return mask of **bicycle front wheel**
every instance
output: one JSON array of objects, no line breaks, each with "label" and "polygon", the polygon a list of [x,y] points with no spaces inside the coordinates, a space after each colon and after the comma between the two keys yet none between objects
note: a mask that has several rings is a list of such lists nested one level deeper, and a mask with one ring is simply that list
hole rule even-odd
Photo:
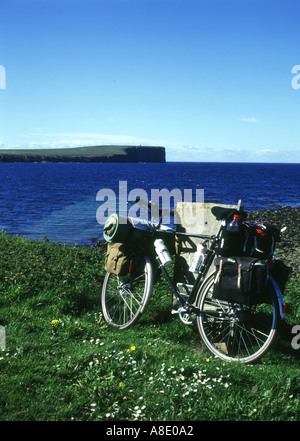
[{"label": "bicycle front wheel", "polygon": [[145,256],[141,256],[134,263],[132,272],[124,277],[120,277],[108,272],[106,274],[103,285],[101,299],[103,315],[105,319],[108,323],[121,329],[125,329],[133,325],[137,322],[144,310],[151,296],[153,281],[152,267],[149,259]]},{"label": "bicycle front wheel", "polygon": [[244,363],[253,363],[259,360],[268,351],[276,336],[276,329],[279,317],[279,312],[278,303],[273,286],[270,283],[270,292],[271,304],[260,304],[250,307],[244,305],[234,304],[213,298],[214,273],[208,279],[198,297],[197,306],[200,310],[197,320],[197,325],[201,338],[208,349],[215,355],[223,360]]}]

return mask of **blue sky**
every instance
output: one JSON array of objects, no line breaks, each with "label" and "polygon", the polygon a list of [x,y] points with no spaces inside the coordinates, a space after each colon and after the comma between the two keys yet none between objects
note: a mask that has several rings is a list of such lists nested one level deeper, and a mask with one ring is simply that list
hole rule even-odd
[{"label": "blue sky", "polygon": [[0,12],[0,76],[5,69],[5,88],[0,88],[0,148],[48,148],[102,144],[161,145],[166,147],[168,161],[300,162],[300,75],[298,82],[297,74],[300,69],[300,4],[287,0],[24,0],[1,0]]}]

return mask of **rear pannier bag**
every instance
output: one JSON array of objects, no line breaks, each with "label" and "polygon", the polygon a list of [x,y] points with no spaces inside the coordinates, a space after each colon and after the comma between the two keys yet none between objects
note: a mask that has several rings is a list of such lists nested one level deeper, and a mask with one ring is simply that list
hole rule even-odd
[{"label": "rear pannier bag", "polygon": [[132,253],[129,247],[122,243],[111,243],[113,242],[107,244],[107,250],[105,262],[105,270],[116,275],[120,276],[124,276],[129,273],[130,262]]},{"label": "rear pannier bag", "polygon": [[217,255],[227,257],[234,256],[241,256],[256,257],[262,259],[268,259],[273,254],[276,243],[280,241],[280,237],[279,230],[272,225],[266,222],[256,222],[242,221],[239,225],[239,232],[234,232],[228,231],[225,227],[223,228],[219,245],[217,249]]},{"label": "rear pannier bag", "polygon": [[227,257],[232,256],[243,256],[244,252],[244,248],[246,239],[245,229],[243,225],[241,224],[238,232],[233,232],[229,231],[225,228],[223,228],[219,245],[217,249],[217,254],[221,256]]},{"label": "rear pannier bag", "polygon": [[278,228],[271,224],[267,222],[260,222],[258,221],[254,222],[246,221],[244,224],[245,230],[245,234],[246,238],[244,246],[244,255],[256,257],[263,259],[270,258],[274,251],[276,243],[280,241],[280,232]]},{"label": "rear pannier bag", "polygon": [[216,269],[216,273],[214,281],[213,297],[217,299],[235,303],[250,305],[261,303],[270,303],[270,297],[267,286],[268,282],[268,265],[266,261],[247,257],[235,257],[229,258],[221,257],[217,257],[214,262]]}]

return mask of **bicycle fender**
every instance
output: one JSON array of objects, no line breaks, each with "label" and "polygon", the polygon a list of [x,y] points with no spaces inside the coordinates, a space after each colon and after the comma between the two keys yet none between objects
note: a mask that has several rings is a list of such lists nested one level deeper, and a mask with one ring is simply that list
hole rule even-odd
[{"label": "bicycle fender", "polygon": [[269,274],[269,278],[274,287],[275,291],[279,306],[279,310],[281,318],[283,319],[285,318],[285,314],[283,310],[284,304],[284,303],[281,291],[277,283],[274,278],[270,275]]},{"label": "bicycle fender", "polygon": [[149,263],[149,278],[148,282],[150,285],[150,293],[149,297],[143,300],[143,303],[140,312],[140,314],[143,314],[146,307],[147,306],[151,296],[153,287],[153,270],[152,265],[150,260],[146,255],[145,258],[148,265]]}]

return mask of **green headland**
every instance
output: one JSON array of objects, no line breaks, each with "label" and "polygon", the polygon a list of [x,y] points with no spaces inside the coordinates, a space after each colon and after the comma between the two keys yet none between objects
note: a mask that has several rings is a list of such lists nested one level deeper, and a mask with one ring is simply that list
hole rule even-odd
[{"label": "green headland", "polygon": [[0,150],[0,162],[107,162],[120,162],[127,163],[146,162],[163,163],[166,161],[165,156],[165,148],[154,146],[132,146],[110,145],[103,145],[99,146],[94,146],[70,148],[48,149],[26,149]]}]

